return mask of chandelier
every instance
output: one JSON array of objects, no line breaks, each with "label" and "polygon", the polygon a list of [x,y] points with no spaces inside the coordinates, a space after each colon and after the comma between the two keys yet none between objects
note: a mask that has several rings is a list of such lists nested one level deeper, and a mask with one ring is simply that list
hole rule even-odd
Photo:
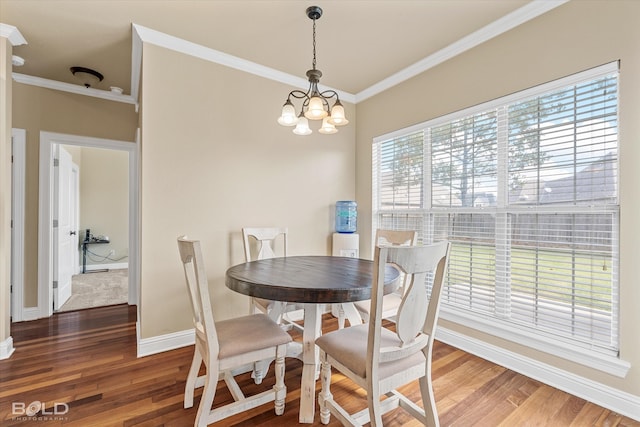
[{"label": "chandelier", "polygon": [[[290,92],[282,109],[282,113],[277,122],[284,126],[295,126],[293,132],[298,135],[308,135],[312,133],[307,120],[323,120],[319,132],[325,134],[332,134],[337,132],[336,126],[342,126],[349,123],[345,116],[344,108],[340,101],[337,93],[333,90],[319,91],[318,86],[322,72],[316,68],[316,20],[322,16],[322,9],[316,5],[306,8],[306,15],[313,20],[313,55],[312,68],[306,72],[309,83],[307,93],[297,89]],[[292,98],[302,101],[299,113],[297,114]],[[330,108],[331,99],[335,97],[335,101]]]}]

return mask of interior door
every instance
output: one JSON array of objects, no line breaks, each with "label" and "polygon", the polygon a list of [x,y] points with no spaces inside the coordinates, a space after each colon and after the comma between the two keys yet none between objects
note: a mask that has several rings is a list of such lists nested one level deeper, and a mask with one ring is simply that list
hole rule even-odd
[{"label": "interior door", "polygon": [[53,244],[54,250],[54,277],[53,288],[54,310],[58,310],[71,296],[72,288],[72,276],[75,270],[73,265],[75,257],[74,252],[77,248],[74,244],[77,240],[77,230],[72,227],[76,215],[75,198],[75,185],[73,177],[73,164],[71,154],[58,144],[56,150],[57,164],[54,164],[54,188],[55,192],[54,215],[54,240]]}]

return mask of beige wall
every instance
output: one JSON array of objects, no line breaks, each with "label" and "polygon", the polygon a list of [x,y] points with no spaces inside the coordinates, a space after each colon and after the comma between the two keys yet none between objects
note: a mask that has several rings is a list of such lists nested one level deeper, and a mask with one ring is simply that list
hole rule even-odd
[{"label": "beige wall", "polygon": [[26,192],[25,209],[26,213],[25,224],[25,282],[24,303],[25,307],[37,307],[38,252],[38,180],[40,132],[44,131],[134,142],[137,122],[137,115],[131,105],[31,86],[14,82],[12,86],[13,90],[13,122],[12,127],[26,129]]},{"label": "beige wall", "polygon": [[[191,311],[187,297],[182,269],[178,256],[176,238],[183,233],[202,241],[215,315],[217,319],[233,317],[248,312],[248,298],[226,289],[223,276],[227,268],[244,260],[240,231],[243,226],[287,226],[289,230],[289,254],[329,254],[335,201],[355,197],[355,120],[335,135],[314,134],[304,137],[294,135],[289,128],[278,126],[276,119],[291,87],[252,75],[154,46],[145,44],[143,58],[141,174],[141,337],[146,338],[192,328]],[[349,118],[355,119],[354,106],[345,104]]]},{"label": "beige wall", "polygon": [[[640,397],[640,340],[638,336],[640,291],[640,228],[637,223],[640,206],[640,143],[640,96],[640,1],[572,1],[440,65],[400,85],[358,104],[356,197],[361,208],[359,219],[363,229],[371,228],[371,140],[376,136],[452,112],[517,91],[615,60],[621,59],[620,90],[620,191],[621,215],[620,306],[621,358],[631,363],[632,367],[626,378],[622,379],[481,333],[443,321],[443,326],[525,355],[635,395]],[[362,235],[361,249],[364,256],[370,256],[370,235]]]}]

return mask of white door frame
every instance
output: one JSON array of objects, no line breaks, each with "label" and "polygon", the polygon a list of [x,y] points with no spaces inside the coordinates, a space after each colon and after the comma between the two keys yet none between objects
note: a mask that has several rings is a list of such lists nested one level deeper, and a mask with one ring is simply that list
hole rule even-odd
[{"label": "white door frame", "polygon": [[13,322],[25,320],[23,319],[24,299],[23,295],[24,279],[24,246],[25,239],[24,235],[25,203],[26,140],[26,131],[23,129],[12,129],[12,231],[11,250],[12,254],[11,269],[11,285],[12,289],[11,300],[11,317]]},{"label": "white door frame", "polygon": [[137,304],[138,299],[139,273],[139,173],[138,160],[139,154],[139,144],[132,142],[105,139],[40,131],[39,179],[39,219],[38,242],[38,301],[39,317],[50,317],[53,313],[53,267],[52,254],[53,232],[53,168],[54,148],[56,144],[71,145],[128,151],[129,155],[129,274],[129,304]]}]

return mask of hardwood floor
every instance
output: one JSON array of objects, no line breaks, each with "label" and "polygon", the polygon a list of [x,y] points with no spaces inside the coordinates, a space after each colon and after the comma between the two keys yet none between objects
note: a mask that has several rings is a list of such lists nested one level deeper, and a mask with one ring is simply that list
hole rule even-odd
[{"label": "hardwood floor", "polygon": [[[182,404],[185,380],[193,352],[192,346],[142,358],[136,358],[135,307],[121,305],[57,314],[48,319],[12,324],[12,335],[16,351],[11,358],[0,362],[0,426],[34,425],[97,426],[193,426],[196,407],[186,410]],[[433,359],[433,379],[441,426],[640,426],[637,422],[437,341]],[[285,415],[275,417],[272,404],[267,404],[246,413],[218,422],[213,426],[272,426],[277,427],[297,425],[302,365],[297,359],[286,359],[286,383],[288,390]],[[365,408],[366,402],[361,390],[339,374],[334,373],[333,395],[350,411]],[[418,423],[400,409],[384,417],[385,426],[414,426]],[[255,385],[247,373],[239,377],[239,384],[247,394],[273,386],[273,369],[260,387]],[[36,418],[20,415],[33,402],[44,402],[44,412],[36,413]],[[231,401],[231,395],[221,381],[216,398],[216,404]],[[337,328],[337,320],[326,314],[324,320],[325,331]],[[419,401],[418,383],[404,389]],[[338,422],[333,418],[329,426],[339,426]],[[315,426],[321,426],[317,412]]]}]

